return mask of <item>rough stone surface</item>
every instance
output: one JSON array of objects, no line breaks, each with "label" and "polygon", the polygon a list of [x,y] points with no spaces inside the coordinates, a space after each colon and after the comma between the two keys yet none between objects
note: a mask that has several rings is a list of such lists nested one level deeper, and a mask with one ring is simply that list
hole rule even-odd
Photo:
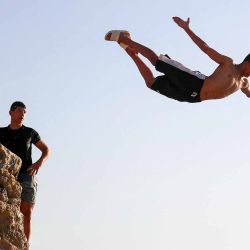
[{"label": "rough stone surface", "polygon": [[0,250],[28,250],[27,243],[23,228],[23,216],[20,211],[21,195],[21,186],[16,179],[21,166],[21,159],[6,148],[0,144]]}]

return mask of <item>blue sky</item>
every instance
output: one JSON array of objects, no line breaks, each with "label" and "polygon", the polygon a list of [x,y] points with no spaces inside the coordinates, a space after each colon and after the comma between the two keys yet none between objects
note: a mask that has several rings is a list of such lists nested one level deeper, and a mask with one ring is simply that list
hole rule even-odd
[{"label": "blue sky", "polygon": [[[249,179],[250,173],[248,161],[249,147],[248,133],[250,120],[248,115],[249,101],[240,92],[222,100],[191,104],[176,102],[147,89],[135,66],[117,44],[104,41],[104,34],[111,29],[128,29],[135,40],[143,43],[159,54],[166,53],[192,69],[197,69],[209,75],[217,65],[199,50],[179,27],[171,20],[171,16],[190,17],[192,29],[212,47],[220,52],[233,58],[237,64],[249,53],[249,1],[243,0],[240,4],[236,1],[163,1],[79,1],[5,1],[0,4],[1,57],[0,64],[1,99],[0,112],[0,126],[6,126],[9,122],[8,110],[11,103],[16,100],[22,100],[28,107],[25,125],[35,128],[51,148],[52,154],[39,173],[39,191],[33,217],[32,249],[39,250],[47,249],[112,250],[153,250],[201,250],[248,250],[250,246],[248,233],[250,225]],[[34,149],[34,160],[40,154]]]}]

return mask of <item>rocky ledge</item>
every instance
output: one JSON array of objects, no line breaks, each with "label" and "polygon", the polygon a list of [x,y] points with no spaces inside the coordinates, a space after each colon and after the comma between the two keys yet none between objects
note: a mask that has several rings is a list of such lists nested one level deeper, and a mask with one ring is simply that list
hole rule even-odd
[{"label": "rocky ledge", "polygon": [[27,241],[24,233],[23,226],[23,216],[20,211],[21,195],[21,186],[16,179],[21,166],[21,159],[5,147],[0,144],[0,250],[28,250]]}]

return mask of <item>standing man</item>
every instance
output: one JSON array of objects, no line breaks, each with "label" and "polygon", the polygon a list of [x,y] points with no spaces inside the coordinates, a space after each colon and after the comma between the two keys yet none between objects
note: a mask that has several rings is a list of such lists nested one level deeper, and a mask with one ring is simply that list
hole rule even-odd
[{"label": "standing man", "polygon": [[[11,118],[9,126],[0,128],[0,143],[7,147],[11,151],[21,158],[22,162],[21,168],[17,179],[20,183],[22,187],[21,202],[20,210],[24,216],[24,232],[28,242],[30,238],[31,228],[31,217],[34,206],[37,189],[36,175],[41,167],[43,163],[48,157],[49,153],[49,149],[47,145],[42,141],[38,133],[34,129],[24,126],[23,123],[26,113],[26,107],[24,103],[17,101],[11,105],[9,113]],[[32,163],[32,143],[41,151],[41,157],[34,163]]]}]

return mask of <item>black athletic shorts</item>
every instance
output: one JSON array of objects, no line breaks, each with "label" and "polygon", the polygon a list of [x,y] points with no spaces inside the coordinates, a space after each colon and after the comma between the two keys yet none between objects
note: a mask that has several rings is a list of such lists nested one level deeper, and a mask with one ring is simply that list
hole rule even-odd
[{"label": "black athletic shorts", "polygon": [[156,70],[165,74],[160,76],[156,77],[155,81],[151,87],[151,89],[160,93],[161,94],[173,99],[183,102],[189,102],[191,103],[200,102],[200,92],[204,82],[205,77],[206,76],[197,71],[193,71],[187,68],[178,62],[171,59],[165,56],[161,55],[157,61],[155,66]]}]

